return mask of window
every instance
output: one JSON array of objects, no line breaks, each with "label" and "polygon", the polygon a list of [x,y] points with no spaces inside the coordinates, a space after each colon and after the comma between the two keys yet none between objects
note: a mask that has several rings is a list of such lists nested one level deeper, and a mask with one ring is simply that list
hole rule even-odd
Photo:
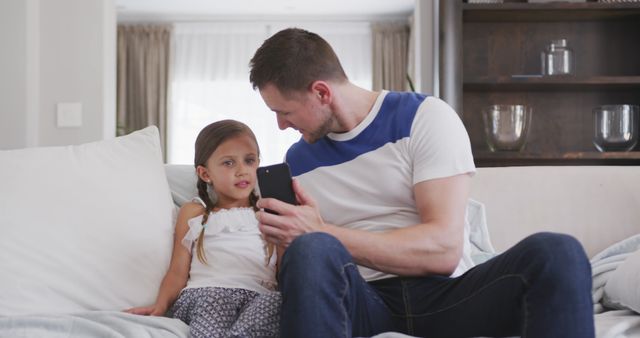
[{"label": "window", "polygon": [[235,119],[246,123],[255,133],[261,149],[261,166],[281,162],[289,146],[300,138],[300,134],[293,130],[279,131],[275,115],[263,102],[258,92],[253,90],[249,81],[249,61],[257,49],[270,35],[286,27],[300,27],[318,33],[330,43],[336,52],[350,80],[363,88],[371,89],[371,36],[369,23],[223,23],[180,23],[175,25],[173,46],[172,71],[169,98],[168,131],[168,162],[175,164],[193,164],[195,138],[202,128],[212,122],[223,119]]}]

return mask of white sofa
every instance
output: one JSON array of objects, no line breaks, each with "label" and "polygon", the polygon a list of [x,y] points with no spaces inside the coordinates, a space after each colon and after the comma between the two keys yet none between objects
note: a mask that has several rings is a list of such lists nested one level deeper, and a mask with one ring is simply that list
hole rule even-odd
[{"label": "white sofa", "polygon": [[[192,166],[162,165],[157,129],[148,128],[124,137],[79,146],[0,151],[0,272],[0,337],[188,337],[188,326],[176,319],[134,316],[118,311],[125,308],[152,302],[170,257],[175,205],[195,195]],[[539,231],[554,231],[572,234],[582,242],[589,255],[608,259],[609,263],[598,278],[614,275],[632,254],[639,245],[632,235],[640,234],[640,172],[637,167],[592,166],[568,167],[526,167],[480,168],[472,181],[472,198],[485,204],[486,220],[491,240],[497,251],[503,250],[529,234]],[[640,336],[640,316],[626,309],[596,314],[598,338]],[[594,298],[599,302],[605,298],[602,287],[594,290]],[[634,304],[617,304],[612,293],[609,304],[633,308]],[[400,337],[404,335],[387,333],[377,337]],[[595,255],[604,250],[608,255]]]},{"label": "white sofa", "polygon": [[486,221],[491,241],[497,252],[505,250],[526,236],[536,232],[549,231],[571,234],[581,242],[592,261],[594,280],[594,306],[597,337],[640,337],[640,281],[640,168],[636,166],[557,166],[549,167],[538,166],[534,167],[514,167],[480,168],[472,181],[471,197],[485,204]]},{"label": "white sofa", "polygon": [[480,168],[472,181],[471,197],[485,204],[488,228],[496,250],[501,251],[509,247],[527,235],[541,231],[550,231],[566,233],[575,236],[582,244],[590,257],[616,242],[636,234],[640,233],[640,168],[633,166],[558,166],[546,167],[514,167]]}]

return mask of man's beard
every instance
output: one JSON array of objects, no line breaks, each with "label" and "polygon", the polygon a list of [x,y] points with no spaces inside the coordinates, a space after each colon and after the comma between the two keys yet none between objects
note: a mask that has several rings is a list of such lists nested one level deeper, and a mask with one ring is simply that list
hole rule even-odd
[{"label": "man's beard", "polygon": [[327,116],[328,116],[325,120],[320,127],[313,131],[308,134],[308,140],[305,140],[306,142],[311,144],[316,142],[328,134],[330,131],[334,121],[333,115],[330,111]]}]

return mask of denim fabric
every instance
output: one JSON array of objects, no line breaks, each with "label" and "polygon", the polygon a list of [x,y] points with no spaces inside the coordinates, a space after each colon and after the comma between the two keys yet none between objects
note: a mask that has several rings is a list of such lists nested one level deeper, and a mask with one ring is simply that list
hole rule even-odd
[{"label": "denim fabric", "polygon": [[541,233],[530,236],[502,254],[473,268],[458,278],[439,276],[391,278],[368,283],[360,276],[351,256],[338,239],[323,233],[313,233],[298,237],[285,252],[279,277],[283,300],[281,319],[281,337],[336,337],[369,336],[388,331],[395,331],[422,337],[468,337],[481,336],[500,337],[504,336],[582,338],[594,337],[594,330],[591,291],[591,267],[582,246],[571,236],[551,233]]}]

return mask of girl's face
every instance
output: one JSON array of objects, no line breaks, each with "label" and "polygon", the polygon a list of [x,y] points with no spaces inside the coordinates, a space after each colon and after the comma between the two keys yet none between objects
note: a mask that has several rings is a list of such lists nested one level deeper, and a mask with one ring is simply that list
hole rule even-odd
[{"label": "girl's face", "polygon": [[259,164],[258,150],[255,141],[248,135],[242,134],[228,139],[219,145],[206,162],[206,167],[198,166],[198,173],[205,182],[209,181],[213,183],[214,189],[218,197],[217,207],[226,209],[236,207],[250,207],[249,197],[253,192],[256,182],[256,170]]}]

